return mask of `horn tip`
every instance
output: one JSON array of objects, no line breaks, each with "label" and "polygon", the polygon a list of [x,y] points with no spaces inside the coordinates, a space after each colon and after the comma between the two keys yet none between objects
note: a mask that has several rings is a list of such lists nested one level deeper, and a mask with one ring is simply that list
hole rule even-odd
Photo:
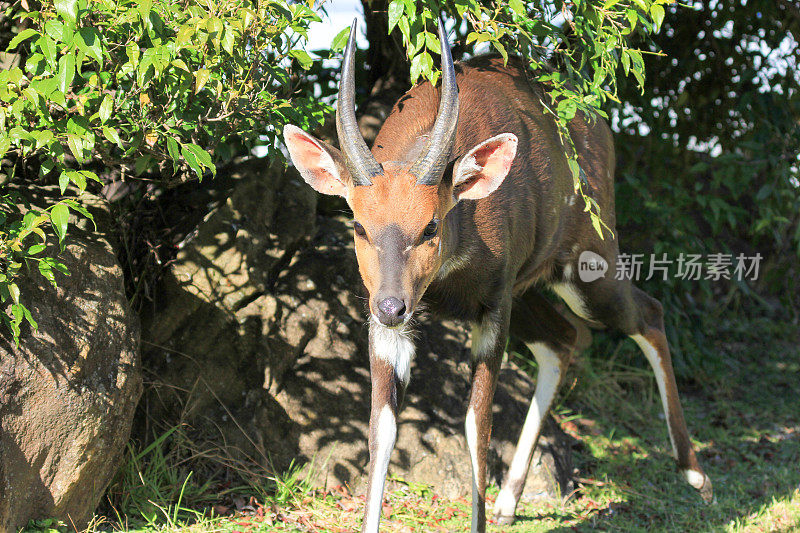
[{"label": "horn tip", "polygon": [[438,29],[440,36],[440,37],[446,35],[446,32],[444,26],[443,20],[440,14],[437,17],[438,25]]}]

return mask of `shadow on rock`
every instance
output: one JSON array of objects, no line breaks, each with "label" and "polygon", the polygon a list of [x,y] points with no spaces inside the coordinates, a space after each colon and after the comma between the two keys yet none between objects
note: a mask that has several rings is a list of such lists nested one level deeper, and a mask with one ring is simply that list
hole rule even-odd
[{"label": "shadow on rock", "polygon": [[[342,215],[316,216],[315,195],[292,170],[261,168],[253,161],[239,173],[229,199],[207,215],[176,258],[158,293],[162,296],[144,316],[144,364],[149,382],[142,411],[163,427],[186,422],[197,441],[272,470],[283,470],[296,460],[314,462],[313,477],[319,485],[349,484],[360,491],[368,458],[367,443],[370,393],[365,306],[347,219]],[[460,323],[426,320],[419,333],[418,350],[404,407],[390,474],[405,480],[430,484],[441,494],[452,497],[466,494],[470,485],[470,465],[462,432],[468,394],[468,336]],[[509,364],[502,371],[495,404],[491,476],[499,481],[509,461],[534,388],[529,376]],[[555,487],[554,479],[570,478],[568,443],[546,436],[545,441],[558,445],[557,461],[548,454],[532,468],[543,473],[531,476],[526,493],[567,494],[569,487]],[[567,472],[566,476],[552,475],[553,469]]]}]

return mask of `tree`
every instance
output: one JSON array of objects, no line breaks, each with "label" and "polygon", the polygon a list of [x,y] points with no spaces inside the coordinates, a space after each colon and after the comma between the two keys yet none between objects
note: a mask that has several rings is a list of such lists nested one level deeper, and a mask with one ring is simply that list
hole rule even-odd
[{"label": "tree", "polygon": [[[312,85],[297,85],[296,71],[312,67],[311,57],[301,46],[310,23],[320,17],[307,5],[282,2],[191,2],[187,5],[160,0],[143,2],[68,0],[28,7],[5,7],[5,20],[14,25],[6,50],[13,54],[10,67],[0,72],[0,154],[4,187],[0,199],[0,298],[11,305],[2,318],[17,339],[23,319],[37,327],[14,280],[26,268],[34,268],[55,285],[55,271],[67,271],[57,259],[58,248],[50,246],[55,241],[63,249],[71,210],[89,218],[90,214],[75,199],[75,194],[118,180],[146,180],[162,187],[215,174],[216,166],[260,144],[267,144],[274,158],[282,125],[289,122],[311,126],[320,122],[327,107],[312,98]],[[26,187],[57,182],[63,198],[43,208],[20,209],[24,202],[18,190],[9,189],[10,182]]]}]

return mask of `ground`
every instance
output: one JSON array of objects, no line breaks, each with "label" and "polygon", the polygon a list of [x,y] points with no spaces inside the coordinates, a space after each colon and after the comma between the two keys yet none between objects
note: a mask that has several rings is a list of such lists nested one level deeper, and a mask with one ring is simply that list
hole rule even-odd
[{"label": "ground", "polygon": [[[566,495],[563,502],[528,503],[519,508],[517,524],[501,531],[519,532],[560,531],[800,531],[800,402],[797,397],[800,380],[799,327],[794,323],[775,324],[768,319],[754,319],[747,327],[727,328],[714,344],[722,364],[679,383],[688,420],[701,461],[714,483],[716,502],[706,506],[692,488],[681,479],[670,456],[668,438],[652,374],[643,366],[632,342],[601,339],[590,355],[572,369],[555,411],[560,426],[580,442],[575,454],[581,477],[575,494]],[[90,527],[103,530],[212,532],[311,531],[352,531],[360,526],[363,499],[352,496],[344,486],[314,491],[301,482],[302,469],[294,469],[267,482],[255,481],[247,486],[227,486],[189,476],[162,450],[181,433],[177,430],[166,433],[147,449],[130,452],[128,463],[110,492],[104,515],[98,515]],[[425,487],[395,480],[384,507],[383,531],[465,531],[469,529],[469,501],[442,499]],[[64,525],[48,521],[31,524],[29,530],[65,529]],[[602,357],[598,351],[610,349],[611,357]],[[489,495],[490,504],[498,490],[494,486]],[[511,359],[526,364],[514,353]],[[502,530],[491,524],[488,531]]]}]

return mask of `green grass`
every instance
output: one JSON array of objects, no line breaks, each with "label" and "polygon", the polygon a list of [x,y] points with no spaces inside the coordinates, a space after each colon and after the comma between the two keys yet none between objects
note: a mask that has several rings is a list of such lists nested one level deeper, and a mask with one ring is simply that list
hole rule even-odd
[{"label": "green grass", "polygon": [[[669,452],[669,443],[654,380],[632,342],[603,339],[596,343],[591,357],[577,363],[571,372],[554,412],[563,429],[582,443],[575,458],[582,477],[577,492],[565,501],[521,505],[516,525],[501,530],[515,532],[566,531],[782,531],[800,531],[800,351],[796,324],[775,325],[765,320],[728,332],[714,347],[723,354],[724,368],[680,385],[688,422],[702,463],[714,483],[716,503],[708,506],[678,474]],[[364,501],[340,486],[327,491],[315,490],[303,481],[304,467],[293,468],[277,477],[250,471],[245,483],[234,484],[208,480],[215,478],[213,471],[190,473],[187,466],[197,453],[180,428],[171,428],[143,450],[129,449],[128,462],[111,488],[105,514],[92,522],[92,530],[219,532],[250,531],[350,531],[359,528]],[[384,531],[464,531],[469,529],[469,500],[444,500],[425,486],[395,479],[385,501],[382,525]],[[53,522],[38,522],[28,529],[39,531],[66,530]],[[490,506],[498,488],[492,487],[488,495]],[[502,531],[491,524],[490,531]]]}]

